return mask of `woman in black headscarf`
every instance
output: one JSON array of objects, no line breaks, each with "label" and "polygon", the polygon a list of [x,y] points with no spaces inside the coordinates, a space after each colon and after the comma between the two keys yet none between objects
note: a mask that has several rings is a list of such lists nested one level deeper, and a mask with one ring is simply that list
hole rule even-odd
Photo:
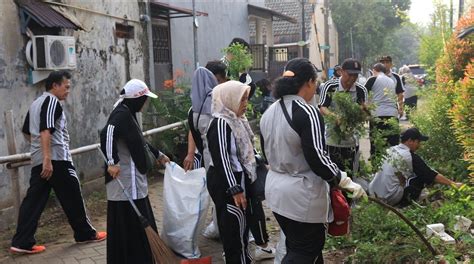
[{"label": "woman in black headscarf", "polygon": [[[143,81],[132,79],[124,86],[105,127],[101,130],[101,150],[107,156],[106,187],[108,204],[107,213],[107,230],[109,234],[107,242],[107,263],[153,263],[152,255],[145,232],[136,214],[127,199],[125,193],[132,198],[140,211],[156,232],[157,230],[153,213],[148,197],[148,187],[146,173],[152,167],[153,161],[163,164],[169,162],[169,158],[146,142],[142,134],[141,128],[138,124],[136,114],[141,111],[148,97],[156,98],[157,96],[151,92]],[[124,184],[125,191],[121,187],[116,180],[117,177]]]}]

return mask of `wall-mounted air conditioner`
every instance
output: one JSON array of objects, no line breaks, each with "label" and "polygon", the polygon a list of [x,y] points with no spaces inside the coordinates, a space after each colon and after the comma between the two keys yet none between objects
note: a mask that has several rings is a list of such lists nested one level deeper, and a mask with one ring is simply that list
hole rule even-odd
[{"label": "wall-mounted air conditioner", "polygon": [[36,70],[49,70],[72,69],[76,69],[76,60],[75,41],[74,37],[70,36],[42,35],[38,36],[33,36],[27,44],[26,51],[26,57],[29,64]]}]

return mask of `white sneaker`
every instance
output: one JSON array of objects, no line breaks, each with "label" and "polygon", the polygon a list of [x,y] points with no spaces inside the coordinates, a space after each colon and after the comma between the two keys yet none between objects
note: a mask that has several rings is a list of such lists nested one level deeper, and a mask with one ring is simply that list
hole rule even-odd
[{"label": "white sneaker", "polygon": [[274,258],[275,256],[276,251],[274,247],[272,247],[269,245],[268,244],[266,248],[259,247],[261,246],[256,246],[254,258],[254,260],[259,261],[259,260],[268,259]]},{"label": "white sneaker", "polygon": [[203,236],[209,239],[219,239],[219,233],[217,227],[214,222],[213,220],[206,228],[203,233]]}]

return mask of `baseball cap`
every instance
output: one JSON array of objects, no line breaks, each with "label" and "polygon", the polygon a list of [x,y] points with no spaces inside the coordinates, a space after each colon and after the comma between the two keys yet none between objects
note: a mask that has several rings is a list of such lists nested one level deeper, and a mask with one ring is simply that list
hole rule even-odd
[{"label": "baseball cap", "polygon": [[392,61],[392,57],[387,55],[386,56],[382,56],[379,61],[381,62],[390,61],[391,62]]},{"label": "baseball cap", "polygon": [[343,70],[344,70],[350,74],[357,74],[361,73],[361,64],[358,60],[350,58],[345,60],[344,61],[341,66]]},{"label": "baseball cap", "polygon": [[138,79],[131,79],[131,80],[127,82],[123,88],[125,92],[121,97],[126,98],[137,98],[143,96],[147,96],[153,98],[157,98],[158,96],[149,90],[149,89],[146,84],[142,81]]},{"label": "baseball cap", "polygon": [[430,138],[429,137],[422,134],[421,133],[417,128],[410,128],[406,130],[401,134],[401,140],[404,141],[411,139],[414,140],[426,141]]}]

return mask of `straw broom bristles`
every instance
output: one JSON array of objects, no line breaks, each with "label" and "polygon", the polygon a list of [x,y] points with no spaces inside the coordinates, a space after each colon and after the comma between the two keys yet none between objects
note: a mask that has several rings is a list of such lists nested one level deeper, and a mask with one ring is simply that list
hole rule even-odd
[{"label": "straw broom bristles", "polygon": [[158,233],[157,234],[149,224],[145,229],[145,231],[149,244],[155,263],[164,264],[175,264],[180,262],[175,255],[171,250],[160,237]]}]

